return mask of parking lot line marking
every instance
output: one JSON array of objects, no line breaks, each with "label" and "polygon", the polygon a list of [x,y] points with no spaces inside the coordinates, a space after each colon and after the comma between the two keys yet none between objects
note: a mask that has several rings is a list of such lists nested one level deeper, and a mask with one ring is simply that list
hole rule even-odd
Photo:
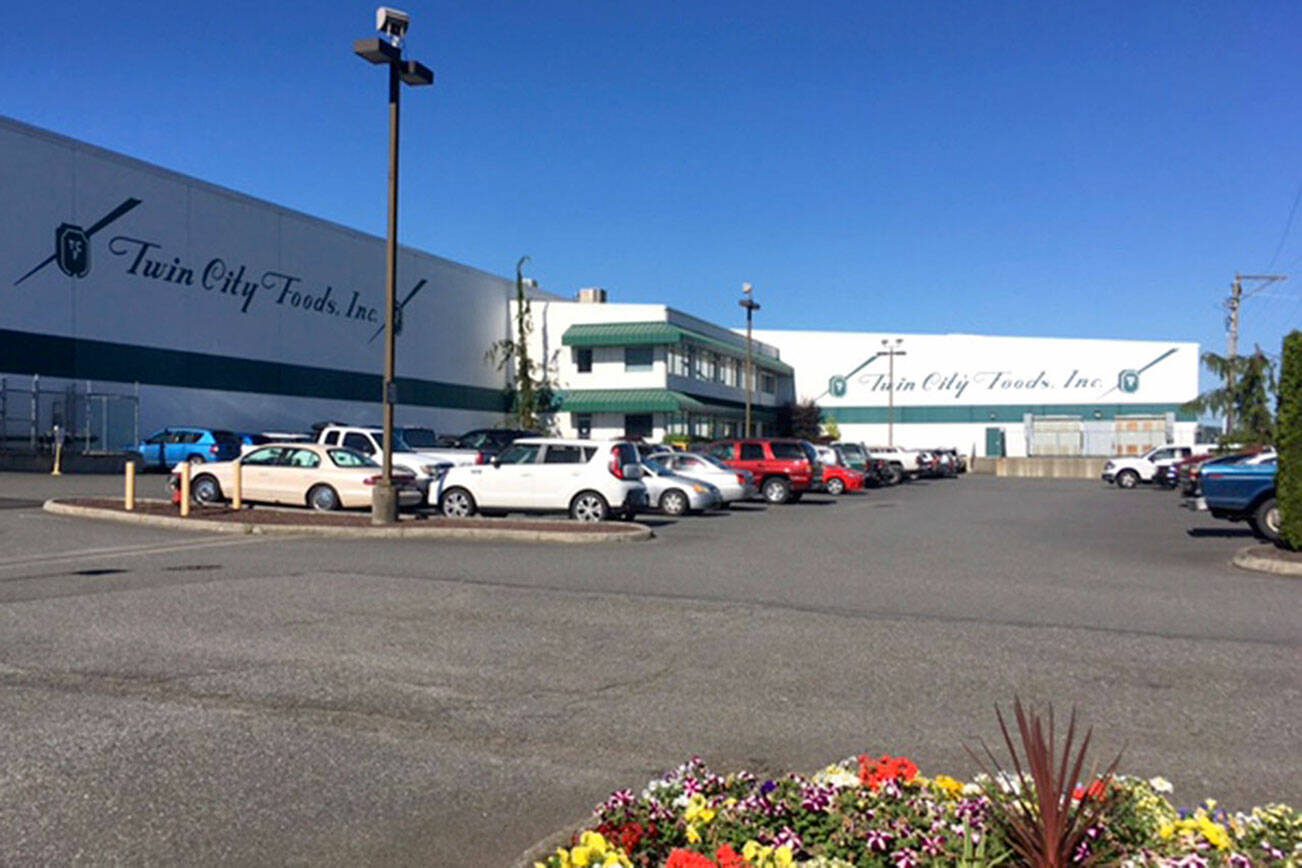
[{"label": "parking lot line marking", "polygon": [[[251,535],[247,538],[212,540],[197,540],[189,543],[164,545],[156,544],[80,550],[56,554],[12,559],[0,561],[0,570],[21,568],[30,566],[107,557],[127,557],[139,555],[153,555],[229,546],[246,545],[270,541],[271,537]],[[277,539],[286,540],[299,538],[291,535],[277,535]]]}]

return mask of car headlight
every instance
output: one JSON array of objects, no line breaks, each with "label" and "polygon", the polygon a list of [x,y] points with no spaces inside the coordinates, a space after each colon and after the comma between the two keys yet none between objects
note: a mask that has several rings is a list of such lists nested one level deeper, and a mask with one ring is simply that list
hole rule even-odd
[{"label": "car headlight", "polygon": [[693,485],[693,489],[696,493],[700,494],[704,494],[708,492],[707,486],[698,483]]}]

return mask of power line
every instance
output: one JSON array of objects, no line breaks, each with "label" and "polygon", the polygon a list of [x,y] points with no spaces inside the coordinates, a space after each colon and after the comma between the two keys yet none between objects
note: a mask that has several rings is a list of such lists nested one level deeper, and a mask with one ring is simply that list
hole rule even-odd
[{"label": "power line", "polygon": [[1285,226],[1273,255],[1265,270],[1268,272],[1275,262],[1281,252],[1290,232],[1299,203],[1302,199],[1302,184],[1300,184],[1291,206]]}]

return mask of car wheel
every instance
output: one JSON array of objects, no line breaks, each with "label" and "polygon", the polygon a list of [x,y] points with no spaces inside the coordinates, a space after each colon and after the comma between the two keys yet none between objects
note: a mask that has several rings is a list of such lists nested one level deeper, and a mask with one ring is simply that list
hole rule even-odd
[{"label": "car wheel", "polygon": [[1276,498],[1272,497],[1263,501],[1253,513],[1252,522],[1254,528],[1259,534],[1270,542],[1278,544],[1281,540],[1281,531],[1282,521],[1281,514]]},{"label": "car wheel", "polygon": [[459,518],[472,517],[476,512],[476,502],[468,490],[459,487],[455,487],[444,492],[439,502],[440,511],[445,517]]},{"label": "car wheel", "polygon": [[689,508],[689,502],[685,493],[676,489],[671,489],[663,494],[660,501],[660,508],[666,515],[675,516],[680,516],[687,512]]},{"label": "car wheel", "polygon": [[188,456],[186,460],[189,464],[194,465],[204,464],[206,460],[204,456],[196,453]]},{"label": "car wheel", "polygon": [[827,482],[826,487],[828,493],[835,496],[839,496],[845,493],[845,485],[844,481],[838,478],[833,478]]},{"label": "car wheel", "polygon": [[215,477],[205,473],[193,481],[191,487],[191,497],[194,502],[203,505],[217,505],[224,501],[220,485]]},{"label": "car wheel", "polygon": [[319,511],[330,511],[337,510],[340,506],[338,494],[331,486],[322,484],[312,487],[307,494],[307,504],[312,508]]},{"label": "car wheel", "polygon": [[901,465],[896,464],[892,464],[889,469],[889,485],[896,485],[901,484],[904,480],[905,474]]},{"label": "car wheel", "polygon": [[774,477],[764,481],[761,491],[763,498],[769,503],[778,504],[787,502],[791,495],[791,487],[788,481],[779,477]]},{"label": "car wheel", "polygon": [[1120,472],[1116,477],[1116,483],[1119,488],[1126,489],[1133,489],[1139,484],[1139,476],[1137,472],[1128,469]]},{"label": "car wheel", "polygon": [[584,491],[577,495],[570,504],[570,516],[577,521],[588,523],[600,522],[606,518],[609,512],[609,508],[605,498],[595,491]]}]

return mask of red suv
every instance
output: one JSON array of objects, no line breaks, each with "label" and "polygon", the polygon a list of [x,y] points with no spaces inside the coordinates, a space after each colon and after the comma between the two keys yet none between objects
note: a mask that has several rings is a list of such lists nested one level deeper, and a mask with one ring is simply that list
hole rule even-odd
[{"label": "red suv", "polygon": [[752,438],[720,441],[710,444],[705,451],[733,468],[750,471],[753,475],[763,498],[770,503],[796,502],[805,492],[815,488],[821,483],[822,467],[813,444],[803,440],[788,439]]}]

